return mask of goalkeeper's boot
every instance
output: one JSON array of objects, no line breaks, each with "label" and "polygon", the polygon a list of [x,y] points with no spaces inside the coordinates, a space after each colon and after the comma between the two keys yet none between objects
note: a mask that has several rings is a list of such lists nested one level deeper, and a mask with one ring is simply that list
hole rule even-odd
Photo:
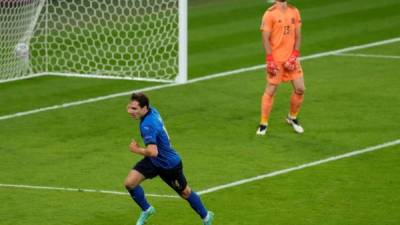
[{"label": "goalkeeper's boot", "polygon": [[149,218],[149,217],[155,213],[155,208],[152,206],[150,206],[146,211],[142,211],[136,223],[136,225],[144,225],[147,221]]},{"label": "goalkeeper's boot", "polygon": [[267,131],[268,125],[266,125],[260,124],[256,132],[256,135],[261,136],[265,135]]},{"label": "goalkeeper's boot", "polygon": [[292,126],[295,132],[299,133],[303,133],[304,131],[303,127],[301,126],[299,122],[296,118],[292,118],[288,116],[286,119],[287,123]]},{"label": "goalkeeper's boot", "polygon": [[214,213],[210,211],[209,210],[205,221],[203,221],[203,224],[206,225],[212,225],[213,219],[214,221]]}]

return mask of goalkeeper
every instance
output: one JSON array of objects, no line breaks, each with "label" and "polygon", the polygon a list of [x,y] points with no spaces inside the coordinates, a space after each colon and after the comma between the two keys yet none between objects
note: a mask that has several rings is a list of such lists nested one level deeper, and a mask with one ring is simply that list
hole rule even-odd
[{"label": "goalkeeper", "polygon": [[268,82],[261,100],[261,115],[260,124],[255,134],[264,136],[268,128],[268,121],[273,104],[276,91],[281,82],[291,82],[293,89],[290,101],[290,109],[286,120],[288,124],[292,126],[295,132],[303,134],[304,130],[297,118],[303,99],[305,88],[302,69],[298,58],[300,55],[301,29],[301,19],[298,9],[290,5],[284,0],[275,0],[275,3],[264,13],[260,30],[262,31],[263,44],[266,54],[266,74]]},{"label": "goalkeeper", "polygon": [[173,189],[183,198],[187,201],[194,210],[202,219],[204,225],[211,225],[213,220],[214,214],[205,208],[200,198],[188,185],[185,177],[183,173],[183,168],[181,158],[172,147],[166,130],[160,115],[157,110],[149,105],[149,99],[143,93],[133,93],[130,102],[127,107],[127,112],[135,119],[140,120],[140,130],[145,146],[141,148],[136,141],[132,140],[130,147],[131,152],[144,156],[131,170],[125,180],[125,186],[132,198],[141,209],[142,211],[137,221],[136,225],[141,225],[145,224],[150,216],[155,213],[155,208],[148,203],[140,183],[147,179],[151,179],[158,176]]}]

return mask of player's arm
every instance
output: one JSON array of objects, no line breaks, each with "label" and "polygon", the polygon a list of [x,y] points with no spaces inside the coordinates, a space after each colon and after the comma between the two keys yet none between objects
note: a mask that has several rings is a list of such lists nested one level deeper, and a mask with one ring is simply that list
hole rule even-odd
[{"label": "player's arm", "polygon": [[301,28],[300,26],[296,28],[295,29],[295,43],[294,50],[300,52],[301,42]]},{"label": "player's arm", "polygon": [[263,30],[262,33],[263,44],[265,51],[267,55],[271,55],[272,54],[272,50],[270,42],[270,38],[271,32],[269,31]]},{"label": "player's arm", "polygon": [[262,33],[263,44],[266,54],[266,58],[265,58],[267,66],[267,70],[268,74],[273,75],[277,74],[278,70],[277,66],[273,58],[272,53],[272,48],[270,42],[270,38],[271,32],[266,30],[263,30]]},{"label": "player's arm", "polygon": [[273,58],[272,51],[272,49],[270,41],[271,36],[271,32],[273,25],[273,19],[270,13],[266,12],[263,16],[263,17],[260,29],[262,33],[262,39],[263,45],[266,55],[265,60],[267,73],[271,75],[276,75],[278,72],[278,68]]},{"label": "player's arm", "polygon": [[288,59],[284,64],[284,68],[289,71],[294,71],[296,68],[298,58],[300,55],[301,37],[301,27],[299,26],[295,28],[295,41],[294,48],[291,54]]},{"label": "player's arm", "polygon": [[140,147],[138,143],[134,140],[132,140],[132,141],[129,147],[130,147],[131,152],[145,156],[150,157],[157,157],[158,153],[158,149],[156,145],[154,144],[147,144],[146,147]]}]

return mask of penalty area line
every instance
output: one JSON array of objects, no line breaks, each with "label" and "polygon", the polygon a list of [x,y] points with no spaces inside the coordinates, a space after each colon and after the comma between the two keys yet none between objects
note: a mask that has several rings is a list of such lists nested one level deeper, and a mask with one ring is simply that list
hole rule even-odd
[{"label": "penalty area line", "polygon": [[393,141],[369,147],[362,149],[339,155],[308,163],[289,168],[272,172],[257,176],[245,179],[240,180],[222,185],[221,185],[203,190],[196,192],[200,195],[202,195],[233,187],[252,182],[284,174],[295,171],[301,170],[307,168],[312,167],[334,161],[355,156],[366,153],[397,145],[400,144],[400,139],[398,139]]}]

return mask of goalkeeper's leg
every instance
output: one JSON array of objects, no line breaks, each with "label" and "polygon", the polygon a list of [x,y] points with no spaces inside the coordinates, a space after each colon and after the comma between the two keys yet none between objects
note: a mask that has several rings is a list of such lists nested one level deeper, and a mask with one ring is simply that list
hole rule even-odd
[{"label": "goalkeeper's leg", "polygon": [[256,134],[259,135],[263,135],[267,132],[268,122],[269,116],[273,106],[274,98],[275,93],[277,88],[277,85],[272,84],[268,84],[262,97],[261,102],[261,115],[259,128],[257,130]]},{"label": "goalkeeper's leg", "polygon": [[304,80],[302,76],[292,81],[292,83],[294,90],[291,96],[290,107],[290,111],[287,120],[289,124],[291,124],[294,130],[299,133],[303,133],[305,131],[304,130],[297,120],[297,117],[303,102],[305,89]]}]

